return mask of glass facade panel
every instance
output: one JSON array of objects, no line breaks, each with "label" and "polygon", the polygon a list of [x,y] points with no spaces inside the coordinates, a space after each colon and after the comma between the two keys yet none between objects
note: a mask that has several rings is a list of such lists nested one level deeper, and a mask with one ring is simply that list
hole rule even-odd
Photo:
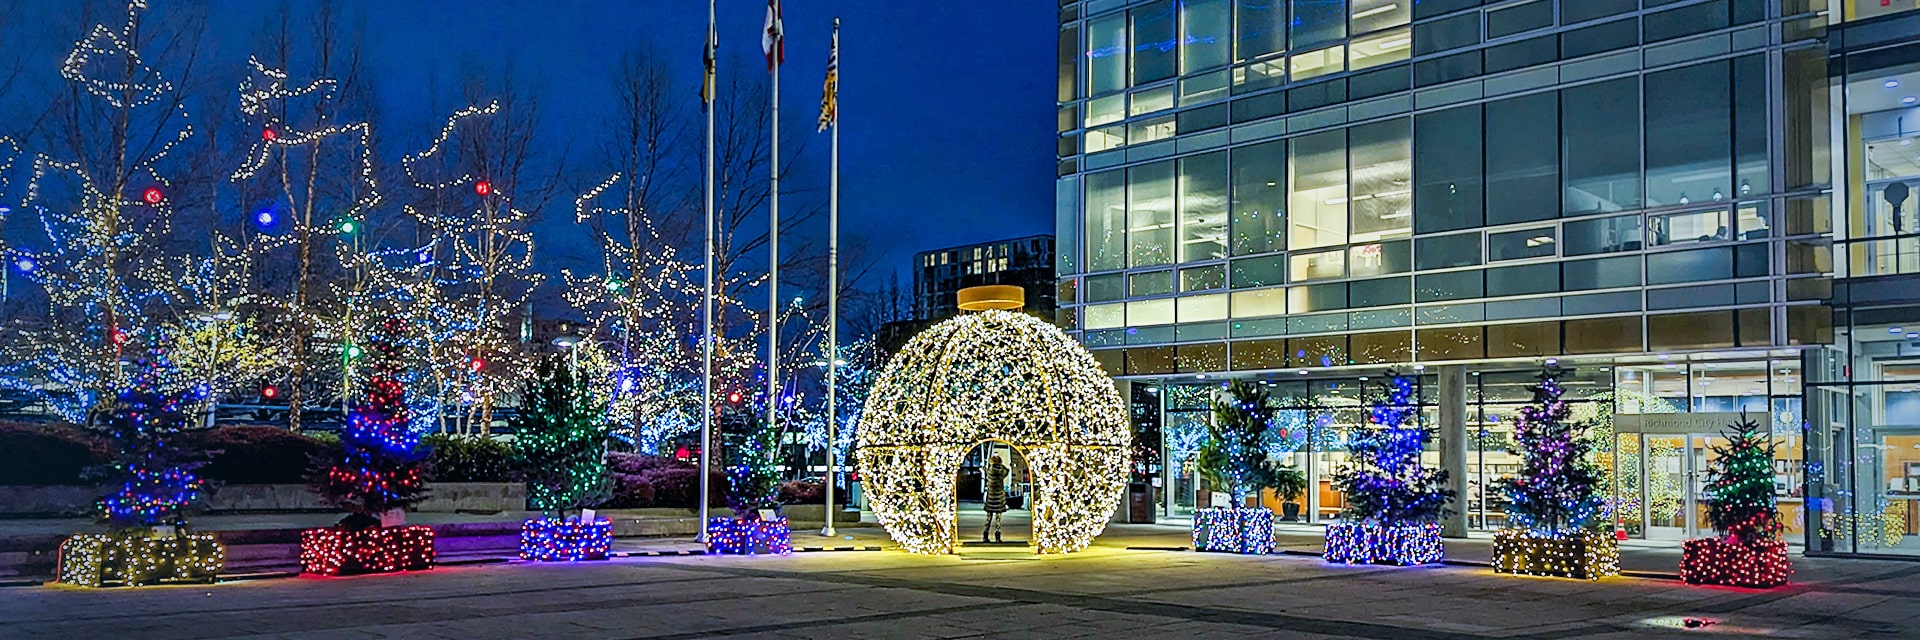
[{"label": "glass facade panel", "polygon": [[1088,82],[1090,94],[1098,95],[1123,89],[1128,85],[1128,27],[1125,14],[1114,14],[1089,21],[1087,32]]},{"label": "glass facade panel", "polygon": [[1640,215],[1629,215],[1566,222],[1563,226],[1562,249],[1564,255],[1571,256],[1641,250],[1644,246],[1644,234]]},{"label": "glass facade panel", "polygon": [[1418,238],[1416,242],[1416,267],[1421,270],[1478,265],[1482,262],[1481,234],[1477,233]]},{"label": "glass facade panel", "polygon": [[1346,277],[1345,251],[1337,251],[1297,254],[1290,255],[1290,265],[1291,281],[1295,282]]},{"label": "glass facade panel", "polygon": [[1245,61],[1286,50],[1285,3],[1280,0],[1235,0],[1235,60]]},{"label": "glass facade panel", "polygon": [[1181,73],[1188,74],[1212,67],[1226,65],[1231,61],[1232,19],[1231,9],[1228,0],[1187,0],[1181,3]]},{"label": "glass facade panel", "polygon": [[1731,127],[1730,62],[1720,61],[1647,74],[1645,81],[1647,206],[1659,206],[1723,201],[1731,191]]},{"label": "glass facade panel", "polygon": [[1085,233],[1087,267],[1089,271],[1102,271],[1126,268],[1126,202],[1127,180],[1125,171],[1118,170],[1087,175]]},{"label": "glass facade panel", "polygon": [[1411,132],[1409,119],[1400,119],[1354,127],[1349,130],[1352,170],[1350,206],[1352,217],[1350,242],[1358,243],[1373,242],[1410,235],[1412,228]]},{"label": "glass facade panel", "polygon": [[1636,78],[1626,78],[1562,90],[1560,94],[1562,164],[1564,183],[1563,210],[1571,214],[1638,209],[1641,201],[1640,158],[1640,120],[1631,109],[1620,109],[1618,105],[1639,103],[1640,88]]},{"label": "glass facade panel", "polygon": [[1290,44],[1295,50],[1344,38],[1347,34],[1347,0],[1289,0],[1291,18],[1288,31]]},{"label": "glass facade panel", "polygon": [[1408,29],[1397,29],[1354,39],[1348,49],[1349,69],[1356,71],[1406,60],[1410,52],[1411,35]]},{"label": "glass facade panel", "polygon": [[1228,199],[1228,159],[1225,151],[1179,159],[1179,177],[1180,241],[1179,258],[1181,262],[1187,262],[1225,258],[1227,253]]},{"label": "glass facade panel", "polygon": [[1289,172],[1288,176],[1290,220],[1287,242],[1289,249],[1298,250],[1339,245],[1347,243],[1348,188],[1346,131],[1333,131],[1293,139],[1289,147]]},{"label": "glass facade panel", "polygon": [[1132,36],[1132,63],[1134,84],[1144,84],[1175,76],[1177,69],[1177,46],[1175,17],[1171,0],[1161,0],[1132,10],[1133,29]]},{"label": "glass facade panel", "polygon": [[1174,203],[1174,165],[1171,161],[1135,166],[1128,170],[1128,206],[1127,221],[1128,267],[1154,266],[1173,263],[1175,257],[1173,249]]},{"label": "glass facade panel", "polygon": [[1497,261],[1532,258],[1551,257],[1556,254],[1556,230],[1552,227],[1540,228],[1488,234],[1488,254],[1490,261]]},{"label": "glass facade panel", "polygon": [[1560,214],[1560,202],[1558,94],[1548,92],[1489,103],[1485,107],[1486,120],[1501,124],[1486,131],[1485,160],[1487,225],[1551,219]]},{"label": "glass facade panel", "polygon": [[1287,158],[1285,140],[1237,148],[1232,151],[1233,189],[1232,252],[1235,256],[1279,251],[1285,248]]},{"label": "glass facade panel", "polygon": [[1484,223],[1483,204],[1484,177],[1481,163],[1460,160],[1483,157],[1482,108],[1477,105],[1419,115],[1414,118],[1414,177],[1418,181],[1415,202],[1414,228],[1420,233],[1472,228]]}]

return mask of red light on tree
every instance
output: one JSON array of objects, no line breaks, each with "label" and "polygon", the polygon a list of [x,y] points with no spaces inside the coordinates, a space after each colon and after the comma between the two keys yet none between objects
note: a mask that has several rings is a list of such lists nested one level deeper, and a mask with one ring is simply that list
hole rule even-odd
[{"label": "red light on tree", "polygon": [[261,133],[263,140],[271,142],[277,140],[277,132],[271,128],[265,128]]},{"label": "red light on tree", "polygon": [[159,204],[164,200],[165,196],[164,192],[159,187],[149,187],[143,191],[142,198],[145,202],[151,205],[155,205]]},{"label": "red light on tree", "polygon": [[741,402],[743,398],[741,393],[736,391],[728,394],[728,401],[731,403],[737,404]]},{"label": "red light on tree", "polygon": [[478,195],[485,196],[491,195],[493,191],[490,182],[485,180],[475,182],[474,189]]},{"label": "red light on tree", "polygon": [[472,371],[478,372],[484,369],[486,362],[480,358],[474,358],[470,360],[469,366]]},{"label": "red light on tree", "polygon": [[277,398],[279,394],[279,391],[275,385],[269,384],[263,386],[261,389],[260,394],[263,398],[271,400]]}]

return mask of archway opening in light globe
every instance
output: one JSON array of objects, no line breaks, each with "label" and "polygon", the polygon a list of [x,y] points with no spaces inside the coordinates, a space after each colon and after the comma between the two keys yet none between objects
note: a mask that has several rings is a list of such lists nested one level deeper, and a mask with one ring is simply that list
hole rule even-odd
[{"label": "archway opening in light globe", "polygon": [[1058,328],[1031,316],[997,309],[949,319],[915,336],[890,361],[872,389],[858,429],[858,456],[869,507],[892,538],[910,552],[929,554],[951,553],[956,539],[956,476],[964,456],[982,441],[996,440],[1018,448],[1031,470],[1032,547],[1039,553],[1067,553],[1084,549],[1101,532],[1123,498],[1130,433],[1124,405],[1113,383],[1090,354]]}]

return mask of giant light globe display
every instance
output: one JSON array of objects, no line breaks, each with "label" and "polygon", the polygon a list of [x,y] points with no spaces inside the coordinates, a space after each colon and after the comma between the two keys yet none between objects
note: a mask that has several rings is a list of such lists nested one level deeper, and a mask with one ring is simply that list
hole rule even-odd
[{"label": "giant light globe display", "polygon": [[989,440],[1009,443],[1027,459],[1034,483],[1032,498],[1033,546],[1039,553],[1066,553],[1084,549],[1103,529],[1122,498],[1130,436],[1125,407],[1113,383],[1086,350],[1054,326],[1024,314],[995,310],[953,318],[920,333],[893,357],[871,391],[858,431],[858,453],[863,485],[871,509],[894,540],[911,552],[930,554],[951,553],[956,535],[956,475],[965,454]]}]

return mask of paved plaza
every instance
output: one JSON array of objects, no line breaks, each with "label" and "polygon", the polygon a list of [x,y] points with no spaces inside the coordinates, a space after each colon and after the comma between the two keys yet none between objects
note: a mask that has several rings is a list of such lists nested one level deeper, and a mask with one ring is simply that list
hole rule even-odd
[{"label": "paved plaza", "polygon": [[[1594,582],[1499,576],[1478,566],[1442,566],[1412,569],[1333,566],[1307,555],[1311,539],[1287,537],[1289,553],[1252,557],[1147,549],[1179,540],[1172,527],[1117,527],[1085,553],[1036,559],[1016,549],[965,546],[958,556],[924,557],[892,550],[800,553],[787,557],[633,557],[575,565],[503,563],[447,567],[404,575],[252,580],[211,585],[96,590],[32,587],[0,590],[0,638],[151,638],[925,638],[1044,637],[1131,638],[1359,638],[1385,640],[1706,638],[1751,636],[1777,638],[1920,638],[1920,564],[1849,560],[1801,560],[1795,584],[1771,591],[1694,587],[1670,579],[1626,577]],[[631,551],[673,545],[656,541],[622,541]],[[819,536],[800,534],[797,545],[825,545]],[[1471,557],[1481,545],[1464,540],[1459,556]],[[1713,623],[1696,631],[1683,628],[1689,618]],[[874,541],[867,529],[846,544]]]}]

